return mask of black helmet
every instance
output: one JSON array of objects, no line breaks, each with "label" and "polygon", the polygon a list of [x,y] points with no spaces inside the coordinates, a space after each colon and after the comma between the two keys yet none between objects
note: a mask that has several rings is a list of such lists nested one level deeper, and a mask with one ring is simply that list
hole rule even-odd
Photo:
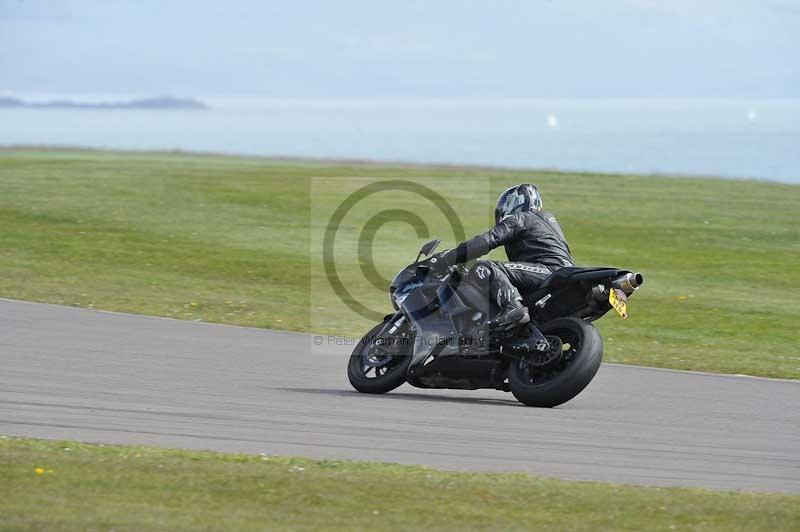
[{"label": "black helmet", "polygon": [[495,221],[496,223],[507,216],[517,212],[538,211],[542,210],[542,202],[541,197],[536,186],[529,184],[521,184],[511,187],[506,190],[499,196],[495,211]]}]

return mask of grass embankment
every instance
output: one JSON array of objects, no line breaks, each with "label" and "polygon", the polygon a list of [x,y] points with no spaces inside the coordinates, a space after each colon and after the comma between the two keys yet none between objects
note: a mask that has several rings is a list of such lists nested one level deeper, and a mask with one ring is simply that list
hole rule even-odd
[{"label": "grass embankment", "polygon": [[[361,179],[408,178],[449,190],[448,199],[457,206],[468,235],[488,228],[495,194],[513,182],[530,181],[540,185],[548,209],[557,213],[579,264],[619,266],[643,271],[647,285],[632,299],[627,323],[610,316],[597,323],[606,340],[606,361],[677,368],[793,378],[800,378],[800,354],[797,345],[800,304],[795,294],[800,283],[799,186],[725,180],[532,172],[491,171],[491,184],[481,179],[486,170],[285,162],[246,158],[127,153],[0,150],[0,296],[11,298],[224,323],[358,336],[371,324],[346,311],[330,290],[310,290],[327,283],[316,272],[310,285],[309,267],[319,261],[310,244],[328,220],[317,207],[334,207]],[[421,242],[413,230],[396,222],[395,230],[379,229],[376,240],[378,270],[386,278],[410,260]],[[400,206],[421,214],[431,209],[423,198],[397,204],[393,194],[371,196],[371,213]],[[359,227],[366,219],[356,213],[336,242],[354,245]],[[389,308],[386,294],[373,289],[362,297],[372,308]],[[366,284],[356,266],[339,269],[348,287]],[[454,243],[448,226],[442,225],[440,235],[450,247]],[[310,179],[314,179],[314,195],[309,198]]]},{"label": "grass embankment", "polygon": [[261,530],[268,529],[291,530],[419,530],[442,529],[465,530],[715,530],[794,530],[800,528],[800,496],[631,487],[599,483],[562,481],[515,474],[477,474],[444,472],[425,468],[384,464],[311,460],[170,450],[147,447],[98,446],[72,442],[55,442],[25,439],[0,439],[0,530]]}]

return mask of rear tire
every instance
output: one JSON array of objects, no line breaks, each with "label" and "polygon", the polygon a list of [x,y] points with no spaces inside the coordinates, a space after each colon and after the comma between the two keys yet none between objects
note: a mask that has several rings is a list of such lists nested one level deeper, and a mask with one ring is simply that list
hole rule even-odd
[{"label": "rear tire", "polygon": [[601,364],[603,352],[602,338],[596,328],[588,322],[575,318],[558,318],[539,328],[543,334],[559,337],[565,345],[561,360],[552,367],[544,368],[533,368],[523,361],[512,361],[509,370],[509,382],[512,394],[521,402],[527,406],[552,407],[565,403],[579,394],[593,379]]},{"label": "rear tire", "polygon": [[[365,367],[369,351],[376,336],[384,326],[385,322],[378,325],[368,332],[356,346],[350,357],[347,370],[348,378],[352,386],[361,393],[378,394],[384,394],[398,387],[406,382],[406,376],[411,360],[411,350],[413,343],[406,334],[407,345],[398,347],[402,354],[390,358],[385,365],[378,367]],[[402,334],[398,333],[397,338],[401,338]]]}]

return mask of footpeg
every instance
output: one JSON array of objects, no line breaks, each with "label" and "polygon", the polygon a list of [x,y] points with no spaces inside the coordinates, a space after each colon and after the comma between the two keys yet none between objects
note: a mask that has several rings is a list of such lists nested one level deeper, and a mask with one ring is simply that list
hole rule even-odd
[{"label": "footpeg", "polygon": [[539,309],[542,310],[550,299],[551,299],[552,295],[548,293],[548,294],[543,297],[539,300],[534,303],[534,306]]}]

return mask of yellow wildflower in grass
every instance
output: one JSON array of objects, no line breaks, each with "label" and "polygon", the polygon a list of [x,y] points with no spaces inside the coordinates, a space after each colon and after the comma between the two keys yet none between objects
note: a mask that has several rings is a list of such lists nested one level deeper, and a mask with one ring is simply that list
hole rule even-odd
[{"label": "yellow wildflower in grass", "polygon": [[37,475],[41,475],[45,473],[45,471],[44,469],[40,467],[36,467],[34,470],[34,471]]}]

